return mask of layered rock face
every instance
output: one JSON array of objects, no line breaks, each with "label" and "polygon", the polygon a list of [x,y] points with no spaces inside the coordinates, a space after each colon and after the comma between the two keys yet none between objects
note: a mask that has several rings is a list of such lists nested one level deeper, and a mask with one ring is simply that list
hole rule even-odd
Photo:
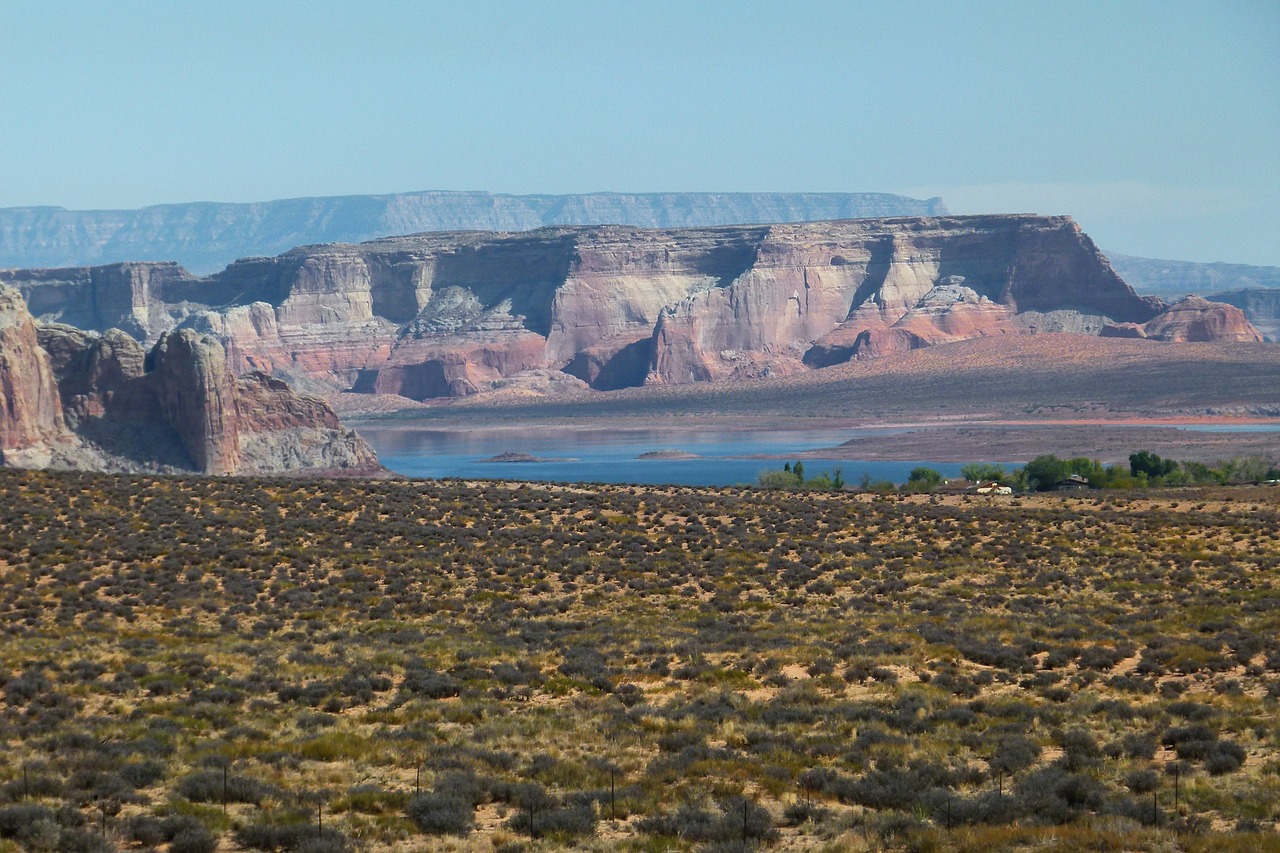
[{"label": "layered rock face", "polygon": [[1263,337],[1249,321],[1242,310],[1226,303],[1212,302],[1197,296],[1187,296],[1144,324],[1130,323],[1110,324],[1103,329],[1101,334],[1107,337],[1146,338],[1170,342],[1210,342],[1214,341],[1263,342]]},{"label": "layered rock face", "polygon": [[[1088,334],[1153,323],[1167,306],[1158,299],[1135,295],[1070,217],[1005,216],[878,219],[689,229],[643,229],[617,226],[548,228],[518,233],[429,233],[362,243],[303,247],[276,257],[241,260],[206,280],[166,271],[168,285],[130,290],[146,297],[129,303],[148,341],[179,325],[221,340],[234,373],[255,370],[332,390],[395,394],[415,399],[471,395],[558,370],[597,389],[785,375],[850,360],[987,335],[1067,331]],[[65,270],[8,273],[53,318],[66,315]],[[1196,333],[1236,340],[1248,333],[1230,322],[1200,321]]]},{"label": "layered rock face", "polygon": [[20,295],[12,289],[0,287],[0,461],[17,451],[22,451],[61,437],[65,431],[62,422],[57,385],[47,355],[39,345],[36,328]]},{"label": "layered rock face", "polygon": [[138,341],[116,328],[99,335],[63,324],[37,325],[32,319],[19,292],[0,285],[0,436],[6,464],[24,467],[67,467],[106,470],[193,470],[212,475],[295,471],[376,473],[381,470],[372,451],[353,432],[343,429],[332,409],[322,399],[294,394],[284,383],[256,372],[237,378],[228,365],[224,347],[218,339],[187,330],[164,334],[148,354]]},{"label": "layered rock face", "polygon": [[118,328],[141,340],[153,342],[160,333],[177,325],[191,311],[193,299],[201,306],[231,301],[236,293],[191,275],[175,263],[136,263],[130,262],[94,267],[29,270],[0,270],[0,282],[18,288],[32,315],[42,322],[58,322],[84,329],[104,330]]},{"label": "layered rock face", "polygon": [[165,419],[175,431],[197,469],[212,474],[232,473],[238,469],[239,433],[236,378],[227,366],[224,348],[216,338],[199,335],[189,330],[163,336],[149,355],[154,385]]}]

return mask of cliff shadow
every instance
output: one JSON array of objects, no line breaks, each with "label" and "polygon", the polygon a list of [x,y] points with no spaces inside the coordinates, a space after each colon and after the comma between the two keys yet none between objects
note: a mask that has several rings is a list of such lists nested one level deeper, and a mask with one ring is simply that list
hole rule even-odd
[{"label": "cliff shadow", "polygon": [[108,418],[90,417],[81,421],[74,430],[77,435],[106,453],[134,464],[144,469],[169,467],[182,470],[194,471],[198,469],[192,460],[175,430],[166,424],[135,421],[118,421]]},{"label": "cliff shadow", "polygon": [[523,327],[545,337],[550,335],[554,296],[567,279],[573,253],[572,238],[560,237],[554,239],[534,238],[501,241],[488,244],[462,246],[437,258],[431,289],[457,287],[470,291],[487,311],[496,307],[510,299],[510,314],[523,317]]},{"label": "cliff shadow", "polygon": [[626,345],[597,367],[588,353],[579,352],[561,371],[587,382],[592,389],[602,392],[642,386],[648,373],[652,352],[652,338],[647,337]]},{"label": "cliff shadow", "polygon": [[[866,275],[855,291],[845,319],[849,319],[857,308],[880,291],[886,282],[892,266],[894,250],[894,238],[890,235],[871,242],[869,249],[869,258],[866,265]],[[832,265],[843,265],[849,262],[835,255],[832,259]]]}]

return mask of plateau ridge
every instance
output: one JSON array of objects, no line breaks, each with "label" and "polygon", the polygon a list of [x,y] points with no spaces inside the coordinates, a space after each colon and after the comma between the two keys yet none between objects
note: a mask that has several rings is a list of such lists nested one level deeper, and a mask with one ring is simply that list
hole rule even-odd
[{"label": "plateau ridge", "polygon": [[150,344],[179,327],[218,339],[234,374],[257,370],[318,391],[391,394],[418,400],[500,391],[524,394],[774,377],[976,337],[1062,332],[1149,338],[1164,341],[1261,341],[1238,307],[1199,300],[1174,304],[1135,293],[1070,217],[1003,215],[892,218],[687,229],[646,229],[620,226],[552,227],[523,232],[427,233],[360,243],[300,247],[275,257],[244,259],[204,279],[169,263],[134,263],[88,268],[0,271],[0,279],[18,288],[38,319],[104,331],[115,326]]}]

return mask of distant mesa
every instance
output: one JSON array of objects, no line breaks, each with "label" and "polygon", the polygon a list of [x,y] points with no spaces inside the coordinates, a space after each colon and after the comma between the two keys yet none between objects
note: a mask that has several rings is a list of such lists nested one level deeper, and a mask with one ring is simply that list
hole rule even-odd
[{"label": "distant mesa", "polygon": [[277,255],[299,245],[364,241],[388,235],[435,231],[524,231],[548,226],[610,223],[642,227],[673,228],[897,216],[936,216],[948,213],[940,198],[923,200],[885,193],[600,193],[564,195],[512,195],[483,192],[426,191],[395,194],[301,198],[241,204],[204,202],[158,205],[135,210],[74,211],[56,207],[0,208],[0,267],[52,267],[97,266],[136,260],[170,259],[197,273],[212,273],[241,258]]},{"label": "distant mesa", "polygon": [[1169,341],[1250,341],[1262,339],[1237,308],[1221,303],[1185,300],[1174,305],[1133,291],[1070,217],[993,215],[883,218],[787,224],[664,229],[619,226],[551,227],[516,233],[473,232],[427,233],[361,243],[307,246],[270,258],[243,259],[206,279],[170,263],[133,263],[94,267],[0,271],[0,279],[18,288],[38,320],[100,331],[117,327],[148,346],[180,328],[219,341],[234,375],[257,371],[318,393],[350,391],[423,401],[486,394],[571,396],[593,391],[786,377],[854,360],[873,359],[975,338],[1060,332],[1130,336]]}]

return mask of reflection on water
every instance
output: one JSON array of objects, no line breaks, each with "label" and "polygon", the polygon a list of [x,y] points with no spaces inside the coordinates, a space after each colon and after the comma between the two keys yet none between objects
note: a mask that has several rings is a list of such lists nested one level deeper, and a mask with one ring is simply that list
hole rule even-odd
[{"label": "reflection on water", "polygon": [[[856,435],[889,434],[903,430],[733,431],[664,429],[660,430],[557,430],[548,428],[459,431],[409,428],[361,427],[360,434],[375,448],[384,466],[407,476],[434,478],[444,477],[575,482],[693,485],[729,485],[753,483],[761,472],[781,468],[782,460],[741,458],[761,454],[790,454],[836,446]],[[904,482],[913,467],[925,464],[950,477],[959,475],[959,463],[862,461],[813,459],[804,461],[810,475],[841,468],[847,482],[856,483],[864,473],[878,479]],[[487,462],[483,460],[508,452],[530,454],[550,462]],[[666,450],[696,454],[696,459],[640,459],[641,454]]]}]

